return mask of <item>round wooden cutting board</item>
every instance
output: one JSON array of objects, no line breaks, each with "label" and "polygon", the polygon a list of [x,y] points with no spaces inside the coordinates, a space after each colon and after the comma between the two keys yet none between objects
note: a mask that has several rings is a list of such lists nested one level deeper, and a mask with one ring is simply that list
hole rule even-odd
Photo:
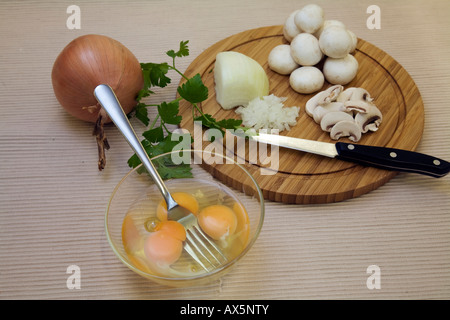
[{"label": "round wooden cutting board", "polygon": [[[336,202],[356,197],[378,188],[395,176],[395,172],[360,166],[356,164],[282,148],[278,152],[278,157],[272,157],[272,163],[263,164],[263,157],[250,161],[247,147],[244,166],[250,172],[259,184],[265,199],[278,202],[303,204]],[[378,131],[364,134],[358,143],[368,145],[383,146],[411,150],[415,150],[422,136],[424,124],[424,107],[419,91],[411,77],[400,64],[382,50],[359,38],[354,56],[360,64],[356,78],[343,87],[361,87],[368,90],[383,115],[383,121]],[[199,73],[204,83],[209,89],[208,99],[200,104],[202,111],[218,119],[240,118],[233,110],[223,110],[216,101],[214,85],[214,66],[216,54],[223,51],[235,51],[243,53],[259,62],[267,73],[270,83],[270,93],[280,97],[286,97],[285,107],[300,106],[300,112],[296,125],[289,131],[284,131],[279,134],[294,137],[327,142],[334,142],[327,132],[323,132],[318,124],[305,113],[305,104],[314,94],[306,95],[298,94],[289,87],[289,77],[277,74],[268,67],[268,55],[274,46],[287,43],[282,34],[282,26],[269,26],[242,32],[218,42],[201,53],[191,64],[185,72],[187,78]],[[229,171],[219,164],[208,164],[203,164],[214,176],[228,184],[239,188],[243,187],[240,175]],[[194,133],[192,110],[192,105],[182,100],[179,113],[183,118],[180,126]],[[220,144],[216,141],[216,151],[222,152],[237,160],[239,155],[236,150],[227,148],[225,143]],[[211,143],[204,136],[202,144],[204,148],[212,148]],[[270,146],[262,145],[257,147],[267,149],[270,156]],[[325,83],[322,90],[326,89],[331,84]],[[259,155],[259,150],[251,155]],[[344,142],[351,142],[346,139],[340,139]]]}]

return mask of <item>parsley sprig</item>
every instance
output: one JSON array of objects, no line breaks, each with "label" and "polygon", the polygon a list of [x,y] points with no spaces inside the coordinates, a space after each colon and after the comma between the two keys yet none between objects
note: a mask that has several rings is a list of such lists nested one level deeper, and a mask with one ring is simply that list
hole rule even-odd
[{"label": "parsley sprig", "polygon": [[[194,121],[201,121],[202,125],[208,128],[219,129],[224,135],[226,129],[236,129],[241,128],[242,120],[231,119],[217,120],[210,115],[203,112],[198,104],[204,101],[208,98],[208,89],[204,84],[199,73],[190,78],[186,77],[176,66],[176,60],[189,55],[188,41],[181,41],[179,47],[179,51],[171,50],[167,51],[166,55],[172,59],[170,64],[166,62],[160,63],[141,63],[144,82],[144,88],[138,93],[137,100],[137,104],[134,110],[134,116],[149,128],[142,134],[144,138],[141,142],[149,156],[153,157],[163,153],[172,151],[178,144],[180,140],[172,139],[172,133],[167,127],[167,125],[179,125],[182,119],[179,113],[179,102],[184,99],[193,105],[193,116],[196,110],[200,116],[194,117]],[[177,87],[177,91],[180,97],[168,102],[164,101],[158,104],[148,104],[144,102],[145,98],[155,93],[152,89],[155,87],[163,88],[172,82],[168,75],[169,70],[173,70],[186,80],[184,83]],[[158,170],[163,178],[187,177],[190,173],[190,169],[189,165],[183,166],[178,166],[176,170],[170,170],[170,163],[164,163],[160,162]],[[137,155],[133,155],[128,161],[129,166],[134,168],[139,165],[141,162]],[[156,107],[158,112],[154,119],[150,122],[148,111],[149,107]]]}]

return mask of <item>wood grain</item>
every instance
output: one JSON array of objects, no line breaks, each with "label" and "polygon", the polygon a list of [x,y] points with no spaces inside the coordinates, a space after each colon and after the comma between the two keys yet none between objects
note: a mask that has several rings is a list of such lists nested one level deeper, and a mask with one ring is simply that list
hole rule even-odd
[{"label": "wood grain", "polygon": [[[360,196],[381,186],[395,176],[395,172],[365,167],[351,163],[280,148],[276,174],[267,175],[262,171],[261,158],[256,163],[250,160],[247,145],[245,166],[258,182],[266,199],[279,202],[303,204],[336,202]],[[411,77],[401,65],[386,53],[368,42],[359,39],[354,57],[360,62],[357,77],[344,87],[363,87],[370,92],[376,104],[383,114],[383,123],[377,132],[364,134],[359,143],[368,145],[385,146],[411,150],[415,150],[422,136],[424,125],[424,111],[422,99],[419,91]],[[271,93],[281,97],[287,97],[285,106],[300,106],[300,112],[296,126],[280,134],[301,138],[329,142],[333,142],[327,133],[322,131],[319,125],[305,113],[304,105],[314,94],[306,95],[298,94],[290,88],[288,76],[279,75],[268,68],[267,58],[272,48],[280,44],[287,43],[282,34],[282,26],[270,26],[245,31],[229,37],[212,45],[196,58],[186,70],[186,76],[191,77],[199,73],[209,90],[209,98],[200,105],[203,112],[210,114],[217,119],[239,118],[233,110],[223,110],[215,99],[214,80],[214,68],[215,56],[222,51],[236,51],[250,56],[261,64],[269,77]],[[181,127],[193,132],[192,106],[185,102],[180,102],[180,113],[183,117]],[[223,172],[220,166],[210,163],[210,171],[222,180],[226,179],[234,185],[239,184],[240,177],[232,172]],[[226,150],[224,145],[222,151],[238,157],[236,150]],[[203,149],[209,145],[210,141],[203,141]],[[331,85],[325,83],[322,91]]]},{"label": "wood grain", "polygon": [[[97,152],[91,124],[80,121],[67,114],[55,98],[51,82],[51,68],[59,52],[76,36],[92,33],[108,35],[126,45],[141,62],[169,62],[164,52],[176,48],[181,40],[189,40],[190,55],[177,61],[177,67],[183,72],[199,54],[219,40],[242,31],[264,26],[281,24],[289,13],[303,5],[297,1],[250,0],[204,1],[154,0],[109,1],[107,8],[104,1],[79,0],[75,2],[1,0],[0,5],[0,90],[2,115],[0,122],[0,300],[32,299],[81,300],[98,299],[184,300],[287,299],[401,299],[450,299],[450,176],[438,179],[418,175],[401,173],[380,188],[357,198],[329,204],[295,205],[266,201],[264,227],[254,247],[235,269],[219,281],[208,285],[183,289],[166,287],[147,281],[130,270],[117,259],[107,241],[104,228],[105,210],[110,194],[123,176],[130,170],[127,164],[132,149],[113,125],[106,128],[111,148],[107,154],[107,166],[101,174],[97,168]],[[450,91],[446,89],[450,81],[450,19],[450,0],[379,0],[375,2],[381,9],[382,25],[380,31],[366,28],[368,2],[354,0],[316,2],[323,6],[328,18],[341,20],[361,38],[383,49],[406,69],[420,89],[426,113],[424,133],[416,150],[450,160]],[[179,78],[172,72],[172,84],[148,98],[148,103],[174,100]],[[69,30],[66,26],[68,4],[80,5],[82,19],[81,30]],[[381,267],[381,290],[369,290],[366,285],[368,265]],[[66,285],[69,275],[65,271],[72,264],[81,268],[81,290],[69,290]],[[138,134],[147,129],[133,121]],[[145,301],[152,308],[158,308],[158,301]],[[151,119],[156,116],[156,110],[150,107]]]}]

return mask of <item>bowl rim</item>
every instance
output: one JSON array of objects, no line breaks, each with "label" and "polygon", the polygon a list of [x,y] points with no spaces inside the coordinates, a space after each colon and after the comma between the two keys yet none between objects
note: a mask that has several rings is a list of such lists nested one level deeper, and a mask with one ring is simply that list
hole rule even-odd
[{"label": "bowl rim", "polygon": [[[260,208],[260,216],[256,231],[242,252],[232,259],[223,265],[208,272],[190,277],[170,277],[160,276],[145,272],[139,269],[127,261],[119,251],[113,240],[112,240],[108,226],[108,216],[112,200],[122,184],[129,176],[133,174],[142,167],[142,163],[137,166],[126,173],[116,185],[113,190],[108,200],[104,220],[104,226],[106,235],[108,242],[114,253],[118,257],[120,261],[133,271],[142,276],[148,279],[152,279],[170,282],[193,281],[198,280],[203,278],[207,278],[220,273],[229,268],[242,259],[253,246],[259,236],[264,222],[265,214],[265,206],[263,194],[257,182],[250,172],[245,167],[238,163],[233,159],[223,154],[220,154],[224,159],[232,161],[230,164],[236,165],[247,174],[256,188],[257,194],[259,198]],[[219,154],[215,152],[195,149],[184,149],[180,150],[174,150],[151,157],[150,160],[156,159],[162,157],[175,153],[184,152],[189,152],[192,154],[198,152],[203,153],[208,153],[212,155],[219,155]],[[189,178],[181,178],[185,180]],[[214,176],[213,178],[217,180]]]}]

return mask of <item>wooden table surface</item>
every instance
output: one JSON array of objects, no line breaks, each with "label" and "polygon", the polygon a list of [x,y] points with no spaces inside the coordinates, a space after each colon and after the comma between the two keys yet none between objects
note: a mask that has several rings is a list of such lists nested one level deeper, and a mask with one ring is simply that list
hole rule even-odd
[{"label": "wooden table surface", "polygon": [[[166,50],[177,48],[180,41],[189,40],[190,55],[177,62],[182,71],[203,51],[221,39],[249,29],[282,24],[288,15],[308,2],[263,0],[191,1],[160,0],[142,1],[2,1],[0,7],[0,299],[450,299],[450,177],[438,179],[412,174],[400,174],[378,189],[357,198],[336,203],[315,205],[290,205],[266,201],[266,217],[262,231],[254,247],[234,270],[219,280],[207,285],[190,288],[171,288],[153,283],[133,273],[116,258],[107,241],[104,228],[105,208],[113,188],[129,170],[127,163],[132,151],[113,125],[105,128],[112,148],[107,153],[108,164],[103,172],[97,171],[97,150],[91,124],[73,118],[62,109],[54,96],[50,75],[55,58],[66,44],[80,35],[92,33],[107,35],[120,41],[134,53],[140,62],[164,62]],[[328,18],[341,20],[358,36],[385,51],[406,69],[420,90],[425,107],[425,125],[422,140],[416,150],[450,160],[450,61],[450,2],[446,0],[396,1],[379,0],[375,3],[353,0],[319,1]],[[154,101],[166,101],[175,97],[179,77],[173,73],[173,83],[153,96]],[[68,29],[66,22],[72,14],[66,11],[72,3],[80,7],[80,29]],[[367,22],[371,15],[367,10],[372,3],[380,8],[380,29],[369,29]],[[80,289],[68,289],[67,282],[72,264],[80,269]],[[371,266],[378,266],[380,288],[369,289],[367,282],[372,275]],[[140,132],[146,129],[136,124]]]}]

